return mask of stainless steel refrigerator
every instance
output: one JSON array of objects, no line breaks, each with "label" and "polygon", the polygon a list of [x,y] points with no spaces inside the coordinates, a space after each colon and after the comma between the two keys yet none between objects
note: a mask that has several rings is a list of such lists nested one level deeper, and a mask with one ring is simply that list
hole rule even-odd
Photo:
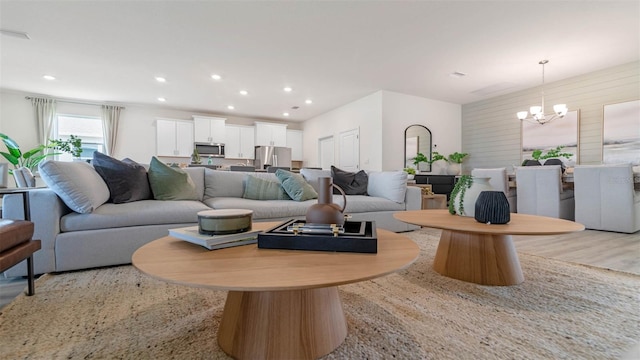
[{"label": "stainless steel refrigerator", "polygon": [[291,168],[291,148],[287,147],[265,146],[255,146],[255,156],[254,165],[257,170],[266,170],[269,166],[280,167],[287,167]]}]

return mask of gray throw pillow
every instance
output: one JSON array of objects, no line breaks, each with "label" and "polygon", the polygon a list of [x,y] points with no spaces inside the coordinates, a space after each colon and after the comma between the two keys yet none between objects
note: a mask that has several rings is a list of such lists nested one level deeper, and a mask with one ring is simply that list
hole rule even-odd
[{"label": "gray throw pillow", "polygon": [[[367,195],[368,181],[368,175],[363,169],[356,173],[349,172],[339,169],[334,166],[331,166],[331,172],[334,184],[338,186],[344,191],[346,195]],[[340,193],[338,191],[334,189],[334,193]]]},{"label": "gray throw pillow", "polygon": [[303,201],[317,198],[318,194],[310,184],[306,182],[302,176],[279,168],[275,173],[276,177],[279,179],[283,189],[287,193],[290,198],[296,201]]},{"label": "gray throw pillow", "polygon": [[129,159],[125,159],[121,161],[109,156],[96,151],[93,155],[92,165],[108,186],[110,193],[111,201],[116,204],[148,199],[152,197],[146,169],[141,165]]},{"label": "gray throw pillow", "polygon": [[149,166],[148,175],[150,186],[155,200],[198,200],[198,196],[195,184],[189,175],[184,171],[178,168],[173,168],[163,163],[154,156],[152,158]]},{"label": "gray throw pillow", "polygon": [[62,200],[71,210],[80,213],[90,213],[98,207],[108,201],[110,195],[108,187],[96,170],[89,164],[83,161],[66,162],[50,160],[39,163],[39,172],[42,179]]},{"label": "gray throw pillow", "polygon": [[262,200],[291,200],[279,182],[264,179],[249,175],[246,175],[244,181],[244,192],[242,197],[247,199]]}]

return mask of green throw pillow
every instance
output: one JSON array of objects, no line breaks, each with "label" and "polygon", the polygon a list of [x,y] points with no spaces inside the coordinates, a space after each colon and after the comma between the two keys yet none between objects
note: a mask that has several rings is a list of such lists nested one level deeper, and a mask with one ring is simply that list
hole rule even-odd
[{"label": "green throw pillow", "polygon": [[300,175],[282,169],[278,169],[275,173],[276,177],[280,180],[282,187],[291,199],[298,201],[303,201],[317,198],[318,195],[314,188]]},{"label": "green throw pillow", "polygon": [[149,181],[153,195],[155,200],[198,200],[198,196],[195,184],[188,174],[179,168],[173,168],[163,163],[154,156],[151,160],[149,167],[148,174]]},{"label": "green throw pillow", "polygon": [[244,180],[244,189],[243,198],[258,200],[289,200],[291,199],[284,190],[281,185],[277,182],[264,179],[249,175],[247,175]]}]

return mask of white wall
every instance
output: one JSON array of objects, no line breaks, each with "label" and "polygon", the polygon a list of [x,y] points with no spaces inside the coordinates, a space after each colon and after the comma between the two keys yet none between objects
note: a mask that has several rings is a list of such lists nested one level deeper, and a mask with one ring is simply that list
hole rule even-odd
[{"label": "white wall", "polygon": [[[159,117],[188,120],[192,120],[192,115],[215,116],[227,118],[227,124],[252,125],[256,121],[266,121],[262,119],[222,115],[152,106],[125,104],[120,119],[117,144],[113,156],[120,159],[127,157],[142,163],[148,163],[156,151],[156,134],[155,119]],[[32,94],[1,90],[0,95],[0,132],[4,133],[16,141],[22,149],[31,149],[39,144],[31,102],[24,97]],[[96,105],[86,105],[57,101],[57,113],[90,116],[100,116],[100,107]],[[188,158],[162,158],[162,160],[170,162],[189,162]],[[294,129],[301,129],[301,124],[290,122],[287,128]],[[235,163],[238,161],[216,159],[216,163]],[[1,151],[5,151],[4,145],[0,145]]]},{"label": "white wall", "polygon": [[[559,81],[545,84],[544,89],[548,113],[552,104],[566,103],[570,111],[579,110],[579,151],[581,164],[600,164],[602,159],[602,143],[603,111],[604,105],[618,103],[640,99],[640,62],[633,62]],[[521,163],[521,124],[516,115],[517,111],[528,110],[529,106],[540,103],[541,97],[541,86],[481,101],[463,105],[462,119],[463,127],[462,135],[463,149],[473,155],[464,163],[463,172],[468,173],[474,167],[510,167]],[[640,129],[628,129],[637,133]]]},{"label": "white wall", "polygon": [[[398,170],[403,168],[404,146],[404,132],[407,126],[418,124],[424,125],[432,131],[434,144],[438,146],[438,150],[446,154],[461,150],[461,109],[460,105],[386,91],[380,91],[304,122],[304,142],[305,166],[317,166],[318,160],[318,139],[331,135],[337,139],[338,133],[360,126],[360,168],[367,170]],[[336,141],[336,158],[338,155],[338,141]]]},{"label": "white wall", "polygon": [[[439,153],[446,155],[462,150],[461,125],[461,105],[387,91],[383,91],[382,104],[382,127],[384,150],[382,154],[382,170],[398,170],[403,168],[404,158],[404,131],[408,126],[418,124],[426,127],[432,132],[432,144]],[[437,163],[434,163],[432,173],[438,171]]]},{"label": "white wall", "polygon": [[359,127],[360,139],[360,169],[373,170],[382,170],[382,149],[381,145],[382,133],[382,115],[381,110],[382,92],[379,91],[304,122],[303,129],[304,165],[314,167],[319,166],[318,151],[318,139],[324,138],[328,136],[334,136],[335,152],[335,158],[339,160],[338,137],[339,133]]}]

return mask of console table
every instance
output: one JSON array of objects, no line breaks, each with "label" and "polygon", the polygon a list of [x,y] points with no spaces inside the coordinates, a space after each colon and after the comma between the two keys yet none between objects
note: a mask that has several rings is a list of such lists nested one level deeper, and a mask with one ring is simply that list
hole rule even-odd
[{"label": "console table", "polygon": [[414,178],[417,184],[432,184],[432,191],[436,194],[442,194],[446,195],[448,200],[457,180],[455,175],[438,175],[416,174]]}]

